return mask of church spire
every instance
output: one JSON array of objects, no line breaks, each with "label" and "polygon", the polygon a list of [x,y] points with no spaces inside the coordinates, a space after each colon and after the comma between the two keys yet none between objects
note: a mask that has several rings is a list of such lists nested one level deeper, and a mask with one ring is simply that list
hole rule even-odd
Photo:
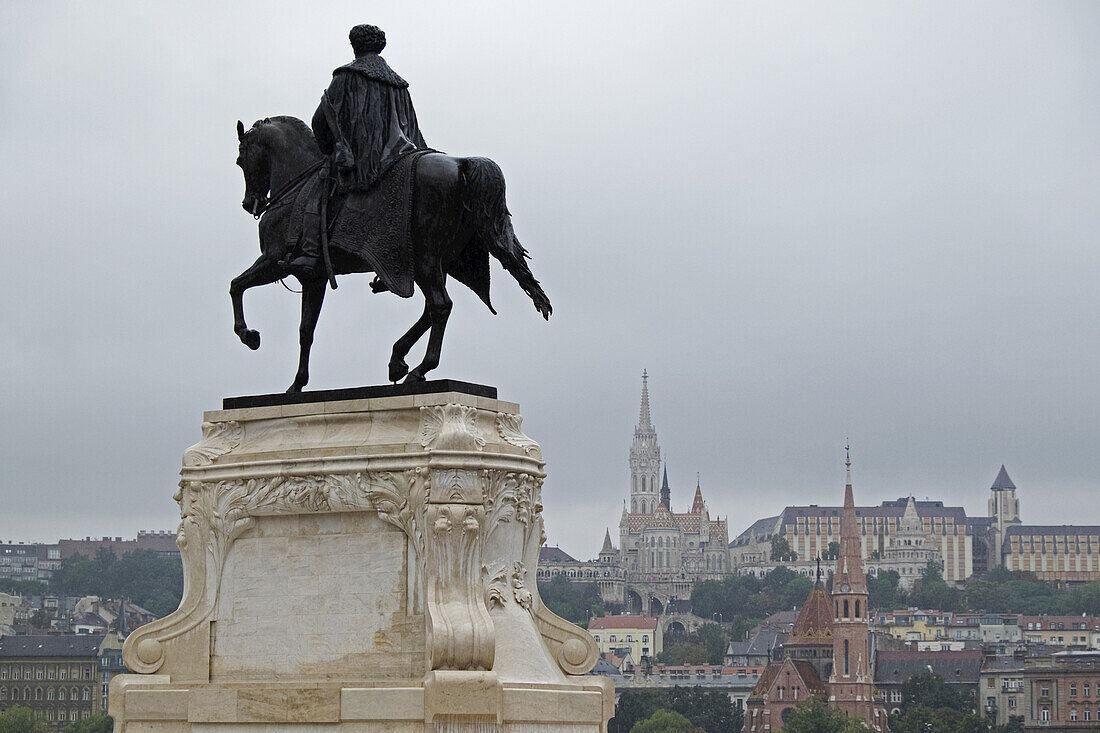
[{"label": "church spire", "polygon": [[663,474],[662,485],[660,491],[660,501],[665,507],[671,511],[670,496],[670,489],[667,474],[667,461],[663,468]]},{"label": "church spire", "polygon": [[605,528],[605,537],[602,548],[600,554],[614,553],[614,548],[610,537],[609,528]]},{"label": "church spire", "polygon": [[867,593],[866,580],[862,564],[862,555],[861,532],[856,515],[851,478],[850,448],[846,444],[846,481],[844,503],[841,521],[841,533],[836,572],[834,579],[834,591],[839,586],[846,587],[844,592]]},{"label": "church spire", "polygon": [[645,369],[643,371],[643,382],[640,411],[639,423],[638,427],[640,431],[652,431],[648,386],[648,375]]},{"label": "church spire", "polygon": [[699,475],[697,472],[697,485],[695,495],[694,495],[691,513],[696,514],[703,514],[705,510],[705,507],[701,492]]}]

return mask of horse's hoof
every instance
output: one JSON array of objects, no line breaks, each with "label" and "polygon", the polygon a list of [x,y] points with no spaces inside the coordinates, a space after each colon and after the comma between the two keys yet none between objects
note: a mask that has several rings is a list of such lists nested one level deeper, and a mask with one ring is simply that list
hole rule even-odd
[{"label": "horse's hoof", "polygon": [[250,329],[246,329],[240,336],[241,341],[249,348],[252,350],[256,350],[259,348],[261,339],[258,331]]},{"label": "horse's hoof", "polygon": [[389,381],[395,383],[408,374],[408,366],[402,359],[397,361],[391,361],[389,364]]},{"label": "horse's hoof", "polygon": [[421,382],[425,381],[425,377],[414,371],[408,374],[405,378],[403,383],[407,384]]},{"label": "horse's hoof", "polygon": [[289,394],[294,394],[302,392],[302,387],[295,383],[290,386],[285,392]]}]

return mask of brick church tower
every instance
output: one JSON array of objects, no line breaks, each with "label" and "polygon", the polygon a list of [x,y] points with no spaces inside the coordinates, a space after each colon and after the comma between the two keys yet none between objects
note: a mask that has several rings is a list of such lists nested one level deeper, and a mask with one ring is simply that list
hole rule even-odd
[{"label": "brick church tower", "polygon": [[839,551],[831,595],[834,602],[833,645],[833,660],[832,673],[828,681],[829,705],[864,719],[876,730],[887,730],[886,711],[875,704],[869,642],[868,588],[862,562],[861,534],[856,514],[851,480],[850,457],[846,450],[846,482]]}]

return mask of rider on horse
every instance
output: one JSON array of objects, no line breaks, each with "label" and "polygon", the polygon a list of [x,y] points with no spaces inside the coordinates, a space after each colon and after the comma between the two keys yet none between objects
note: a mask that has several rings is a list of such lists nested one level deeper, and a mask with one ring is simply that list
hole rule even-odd
[{"label": "rider on horse", "polygon": [[[332,158],[336,195],[369,190],[397,159],[410,151],[428,148],[418,126],[407,82],[393,71],[379,54],[386,45],[385,33],[375,26],[363,24],[351,29],[349,36],[356,58],[353,62],[337,68],[312,120],[312,128],[321,151]],[[300,248],[287,266],[291,271],[304,276],[312,276],[321,272],[321,243],[316,237],[303,237]],[[371,284],[376,292],[385,286]]]}]

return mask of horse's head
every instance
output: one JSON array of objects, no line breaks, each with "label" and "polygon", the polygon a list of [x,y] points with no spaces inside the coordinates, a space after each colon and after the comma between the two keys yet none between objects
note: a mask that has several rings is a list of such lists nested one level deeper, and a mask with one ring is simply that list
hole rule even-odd
[{"label": "horse's head", "polygon": [[237,132],[239,143],[239,152],[236,163],[243,171],[246,187],[241,207],[258,219],[266,206],[270,185],[270,161],[265,138],[263,121],[258,121],[246,132],[242,122],[237,120]]},{"label": "horse's head", "polygon": [[268,196],[273,184],[277,186],[282,184],[287,176],[297,172],[319,158],[321,153],[308,125],[296,118],[288,116],[278,116],[256,121],[250,129],[246,131],[242,122],[237,121],[237,134],[239,142],[239,154],[236,162],[244,173],[246,189],[242,205],[244,209],[257,218],[262,214],[269,201]]}]

